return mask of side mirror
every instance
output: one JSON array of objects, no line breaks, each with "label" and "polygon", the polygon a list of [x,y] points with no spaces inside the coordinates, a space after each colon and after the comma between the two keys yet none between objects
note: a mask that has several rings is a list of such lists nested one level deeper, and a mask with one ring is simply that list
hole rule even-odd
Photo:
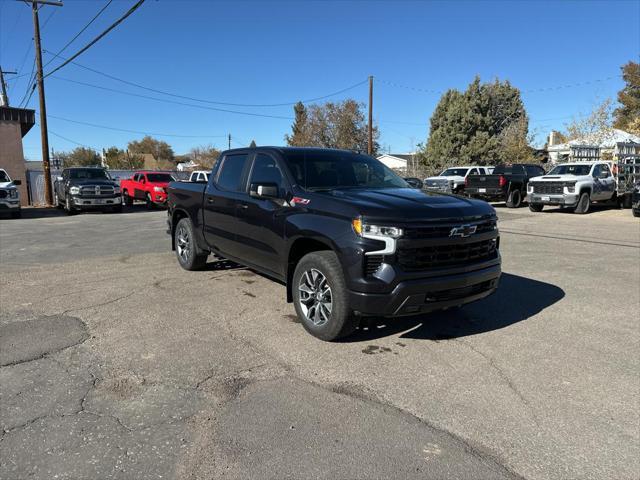
[{"label": "side mirror", "polygon": [[20,186],[22,184],[21,180],[14,180],[12,181],[13,185],[18,186]]},{"label": "side mirror", "polygon": [[61,176],[57,176],[56,179],[56,181],[61,182],[63,181],[63,177]]},{"label": "side mirror", "polygon": [[267,199],[276,199],[280,198],[279,193],[279,188],[277,184],[273,183],[252,183],[250,187],[250,196],[254,198]]},{"label": "side mirror", "polygon": [[424,184],[420,179],[411,177],[409,178],[405,178],[404,180],[409,184],[411,188],[418,189],[422,189],[424,185]]},{"label": "side mirror", "polygon": [[600,173],[600,177],[601,179],[605,179],[609,177],[609,172],[604,171]]}]

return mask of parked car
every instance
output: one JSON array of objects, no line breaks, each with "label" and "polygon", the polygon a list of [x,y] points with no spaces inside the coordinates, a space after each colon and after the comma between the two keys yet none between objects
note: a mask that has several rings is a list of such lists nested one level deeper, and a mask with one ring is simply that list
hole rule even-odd
[{"label": "parked car", "polygon": [[20,194],[19,191],[16,187],[22,184],[20,180],[12,180],[9,175],[4,169],[0,169],[0,213],[8,213],[13,218],[21,218]]},{"label": "parked car", "polygon": [[67,214],[71,215],[79,211],[90,210],[96,210],[122,212],[122,206],[119,186],[116,181],[112,179],[106,169],[99,167],[74,167],[64,169],[61,176],[57,177],[54,183],[54,205],[59,208],[64,208]]},{"label": "parked car", "polygon": [[176,179],[170,174],[165,172],[149,171],[137,171],[128,179],[121,180],[122,202],[129,206],[133,204],[134,200],[141,200],[145,201],[148,208],[158,205],[165,205],[167,198],[167,185]]},{"label": "parked car", "polygon": [[189,182],[202,182],[206,183],[208,181],[209,177],[209,172],[207,171],[193,171],[190,176],[189,178]]},{"label": "parked car", "polygon": [[176,182],[169,185],[168,231],[179,263],[186,270],[202,269],[210,252],[249,267],[285,284],[287,295],[305,329],[318,338],[332,340],[349,334],[357,327],[359,317],[373,315],[391,317],[416,314],[458,306],[483,298],[496,290],[501,272],[496,211],[487,203],[456,196],[434,195],[412,188],[401,178],[376,159],[350,151],[325,149],[258,147],[224,151],[212,172],[213,179],[207,184]]},{"label": "parked car", "polygon": [[640,217],[640,181],[638,181],[635,185],[633,190],[632,197],[632,211],[634,216],[636,217]]},{"label": "parked car", "polygon": [[546,175],[531,179],[528,185],[529,206],[532,211],[541,212],[545,204],[572,208],[575,213],[583,214],[588,212],[591,202],[598,201],[610,201],[616,199],[616,181],[607,162],[577,162],[558,165]]},{"label": "parked car", "polygon": [[463,166],[447,168],[437,176],[426,178],[424,182],[426,190],[445,193],[449,193],[462,194],[465,188],[465,180],[468,175],[476,175],[480,174],[487,175],[493,172],[494,167],[490,166]]},{"label": "parked car", "polygon": [[544,169],[540,166],[529,164],[503,164],[496,166],[491,175],[481,174],[471,174],[466,177],[465,184],[465,191],[468,196],[475,198],[480,198],[489,201],[505,201],[508,208],[519,208],[522,204],[527,192],[527,185],[530,178],[544,175]]}]

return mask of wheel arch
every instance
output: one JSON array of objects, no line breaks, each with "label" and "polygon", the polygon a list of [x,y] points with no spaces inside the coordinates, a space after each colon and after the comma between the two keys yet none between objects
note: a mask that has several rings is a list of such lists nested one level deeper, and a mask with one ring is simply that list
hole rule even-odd
[{"label": "wheel arch", "polygon": [[320,251],[335,251],[335,250],[330,240],[320,237],[309,238],[307,237],[302,237],[293,241],[289,249],[287,257],[286,286],[286,294],[287,302],[289,303],[293,302],[292,284],[292,279],[296,266],[302,257],[310,253]]}]

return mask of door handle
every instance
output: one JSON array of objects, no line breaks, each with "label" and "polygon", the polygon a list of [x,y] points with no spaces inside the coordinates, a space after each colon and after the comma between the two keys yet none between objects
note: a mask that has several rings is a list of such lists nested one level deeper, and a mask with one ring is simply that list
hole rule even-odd
[{"label": "door handle", "polygon": [[211,204],[215,203],[215,198],[210,196],[208,198],[207,196],[207,201],[210,205]]},{"label": "door handle", "polygon": [[247,209],[250,207],[246,204],[240,204],[239,203],[238,208],[243,209]]}]

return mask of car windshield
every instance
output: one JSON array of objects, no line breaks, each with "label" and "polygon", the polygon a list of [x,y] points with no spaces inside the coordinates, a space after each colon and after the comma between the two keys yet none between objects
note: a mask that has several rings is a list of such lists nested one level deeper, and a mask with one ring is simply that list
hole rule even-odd
[{"label": "car windshield", "polygon": [[0,170],[0,183],[10,182],[11,181],[9,177],[5,171],[4,170]]},{"label": "car windshield", "polygon": [[574,175],[579,176],[588,175],[591,169],[591,165],[582,165],[577,164],[573,165],[558,165],[547,174],[550,175]]},{"label": "car windshield", "polygon": [[523,174],[524,170],[522,165],[499,165],[493,170],[492,174],[496,175],[505,174],[507,175],[512,174]]},{"label": "car windshield", "polygon": [[70,179],[76,179],[80,180],[87,179],[100,179],[109,180],[111,179],[109,175],[106,170],[100,169],[71,169],[69,175]]},{"label": "car windshield", "polygon": [[465,168],[449,168],[441,173],[440,176],[458,176],[465,177],[469,169]]},{"label": "car windshield", "polygon": [[339,151],[284,151],[284,158],[298,185],[309,190],[328,190],[348,188],[411,188],[407,182],[379,161],[371,157],[361,154]]},{"label": "car windshield", "polygon": [[164,173],[150,173],[152,174],[147,174],[147,178],[149,182],[156,183],[168,183],[176,180],[174,178],[172,175]]}]

